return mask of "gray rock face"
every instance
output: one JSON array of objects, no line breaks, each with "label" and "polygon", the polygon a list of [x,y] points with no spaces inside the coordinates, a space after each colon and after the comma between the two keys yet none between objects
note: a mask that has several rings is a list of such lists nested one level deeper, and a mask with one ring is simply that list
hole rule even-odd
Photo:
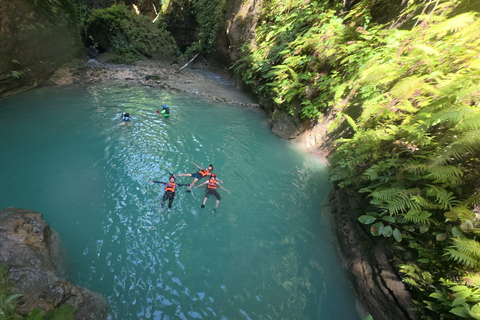
[{"label": "gray rock face", "polygon": [[[74,26],[62,27],[51,21],[47,15],[30,1],[26,0],[16,0],[14,1],[0,1],[0,98],[33,88],[46,81],[54,72],[59,65],[71,59],[75,53],[79,52],[80,42]],[[66,18],[64,12],[59,12],[55,17],[58,23]]]},{"label": "gray rock face", "polygon": [[300,120],[294,117],[293,117],[286,112],[277,109],[273,112],[271,116],[272,122],[272,132],[285,139],[294,139],[302,132]]},{"label": "gray rock face", "polygon": [[374,239],[357,219],[364,212],[355,196],[346,190],[338,190],[332,189],[330,196],[330,205],[332,213],[333,227],[337,237],[339,251],[343,266],[351,280],[360,311],[362,317],[371,314],[375,320],[407,319],[418,319],[412,309],[413,305],[411,296],[405,287],[396,271],[395,266],[389,261],[388,252],[384,239],[378,237]]},{"label": "gray rock face", "polygon": [[36,212],[14,208],[6,208],[0,212],[0,264],[8,268],[8,279],[12,282],[15,293],[20,293],[24,295],[19,301],[21,306],[17,310],[20,314],[25,315],[38,307],[48,311],[63,305],[70,305],[75,308],[74,319],[105,319],[107,315],[107,304],[105,299],[98,294],[77,286],[61,278],[62,271],[59,266],[59,241],[58,234],[48,226],[42,218],[42,214]]}]

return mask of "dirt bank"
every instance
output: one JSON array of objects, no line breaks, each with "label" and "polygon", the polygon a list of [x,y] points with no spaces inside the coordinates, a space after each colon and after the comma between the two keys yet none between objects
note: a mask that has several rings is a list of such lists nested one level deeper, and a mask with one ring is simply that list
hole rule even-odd
[{"label": "dirt bank", "polygon": [[255,108],[259,106],[252,97],[241,93],[236,87],[234,82],[226,73],[219,70],[212,70],[205,64],[200,62],[178,72],[181,67],[177,65],[166,65],[160,62],[150,61],[139,61],[134,65],[126,65],[105,63],[100,60],[88,59],[90,60],[75,60],[59,68],[45,85],[64,86],[76,84],[129,83],[155,88],[171,90],[204,97],[212,100]]}]

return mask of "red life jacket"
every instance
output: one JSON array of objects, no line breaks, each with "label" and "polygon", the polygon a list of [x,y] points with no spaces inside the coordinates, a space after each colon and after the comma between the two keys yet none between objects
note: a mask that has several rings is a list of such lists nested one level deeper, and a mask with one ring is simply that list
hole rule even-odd
[{"label": "red life jacket", "polygon": [[213,189],[215,190],[217,186],[217,180],[209,179],[207,186],[207,189]]},{"label": "red life jacket", "polygon": [[175,185],[177,184],[173,183],[167,183],[167,184],[165,188],[165,192],[168,191],[175,192]]},{"label": "red life jacket", "polygon": [[198,172],[203,176],[201,177],[204,177],[211,171],[207,169],[203,169]]}]

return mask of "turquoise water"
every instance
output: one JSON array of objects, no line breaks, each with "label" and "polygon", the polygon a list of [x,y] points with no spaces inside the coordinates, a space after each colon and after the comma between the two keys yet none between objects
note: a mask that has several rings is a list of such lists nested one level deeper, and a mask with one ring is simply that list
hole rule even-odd
[{"label": "turquoise water", "polygon": [[[2,141],[0,152],[0,209],[10,206],[41,212],[48,223],[59,232],[66,255],[68,280],[103,294],[109,302],[113,319],[358,319],[349,285],[336,257],[327,212],[322,206],[330,187],[326,170],[315,158],[302,154],[286,142],[271,133],[263,111],[216,103],[170,92],[129,86],[95,87],[42,88],[0,101],[0,134]],[[164,187],[148,182],[152,180],[166,181],[170,173],[195,173],[193,162],[203,166],[212,163],[218,176],[231,194],[219,189],[222,199],[217,212],[213,212],[214,198],[209,199],[204,209],[200,208],[204,195],[204,187],[197,188],[190,194],[185,193],[186,187],[179,187],[171,212],[159,210]],[[167,120],[155,112],[164,104],[169,105],[172,115]],[[121,112],[129,112],[134,118],[129,124],[120,122]],[[178,177],[177,183],[191,183],[191,177]]]}]

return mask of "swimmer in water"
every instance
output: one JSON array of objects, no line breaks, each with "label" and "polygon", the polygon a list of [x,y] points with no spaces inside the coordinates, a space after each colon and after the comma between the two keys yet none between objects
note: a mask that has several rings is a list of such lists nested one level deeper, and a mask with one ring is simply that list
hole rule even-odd
[{"label": "swimmer in water", "polygon": [[161,205],[161,209],[163,209],[165,204],[167,200],[169,201],[168,206],[168,212],[170,212],[173,200],[174,200],[176,188],[179,186],[189,186],[189,184],[176,184],[175,182],[175,178],[172,174],[169,179],[169,182],[163,182],[150,180],[150,182],[156,183],[158,184],[162,184],[166,185],[165,189],[163,190],[165,191],[163,197]]},{"label": "swimmer in water", "polygon": [[168,117],[170,116],[170,112],[168,107],[165,105],[163,105],[162,108],[161,114],[165,115],[164,116],[164,117]]},{"label": "swimmer in water", "polygon": [[[192,164],[193,164],[200,169],[197,173],[192,173],[178,174],[174,176],[190,176],[194,178],[193,182],[190,185],[186,192],[191,192],[191,189],[197,181],[207,176],[210,176],[212,171],[213,171],[213,165],[211,164],[205,169],[196,164],[192,162]],[[224,182],[220,180],[219,180],[222,184]]]},{"label": "swimmer in water", "polygon": [[217,186],[221,188],[230,194],[231,192],[223,187],[221,185],[219,180],[217,180],[216,175],[212,173],[210,176],[209,180],[195,187],[196,188],[201,186],[205,184],[207,184],[206,190],[205,197],[201,206],[201,208],[205,208],[205,204],[208,199],[210,195],[214,195],[217,199],[215,204],[214,211],[216,211],[219,205],[221,198],[217,191]]}]

